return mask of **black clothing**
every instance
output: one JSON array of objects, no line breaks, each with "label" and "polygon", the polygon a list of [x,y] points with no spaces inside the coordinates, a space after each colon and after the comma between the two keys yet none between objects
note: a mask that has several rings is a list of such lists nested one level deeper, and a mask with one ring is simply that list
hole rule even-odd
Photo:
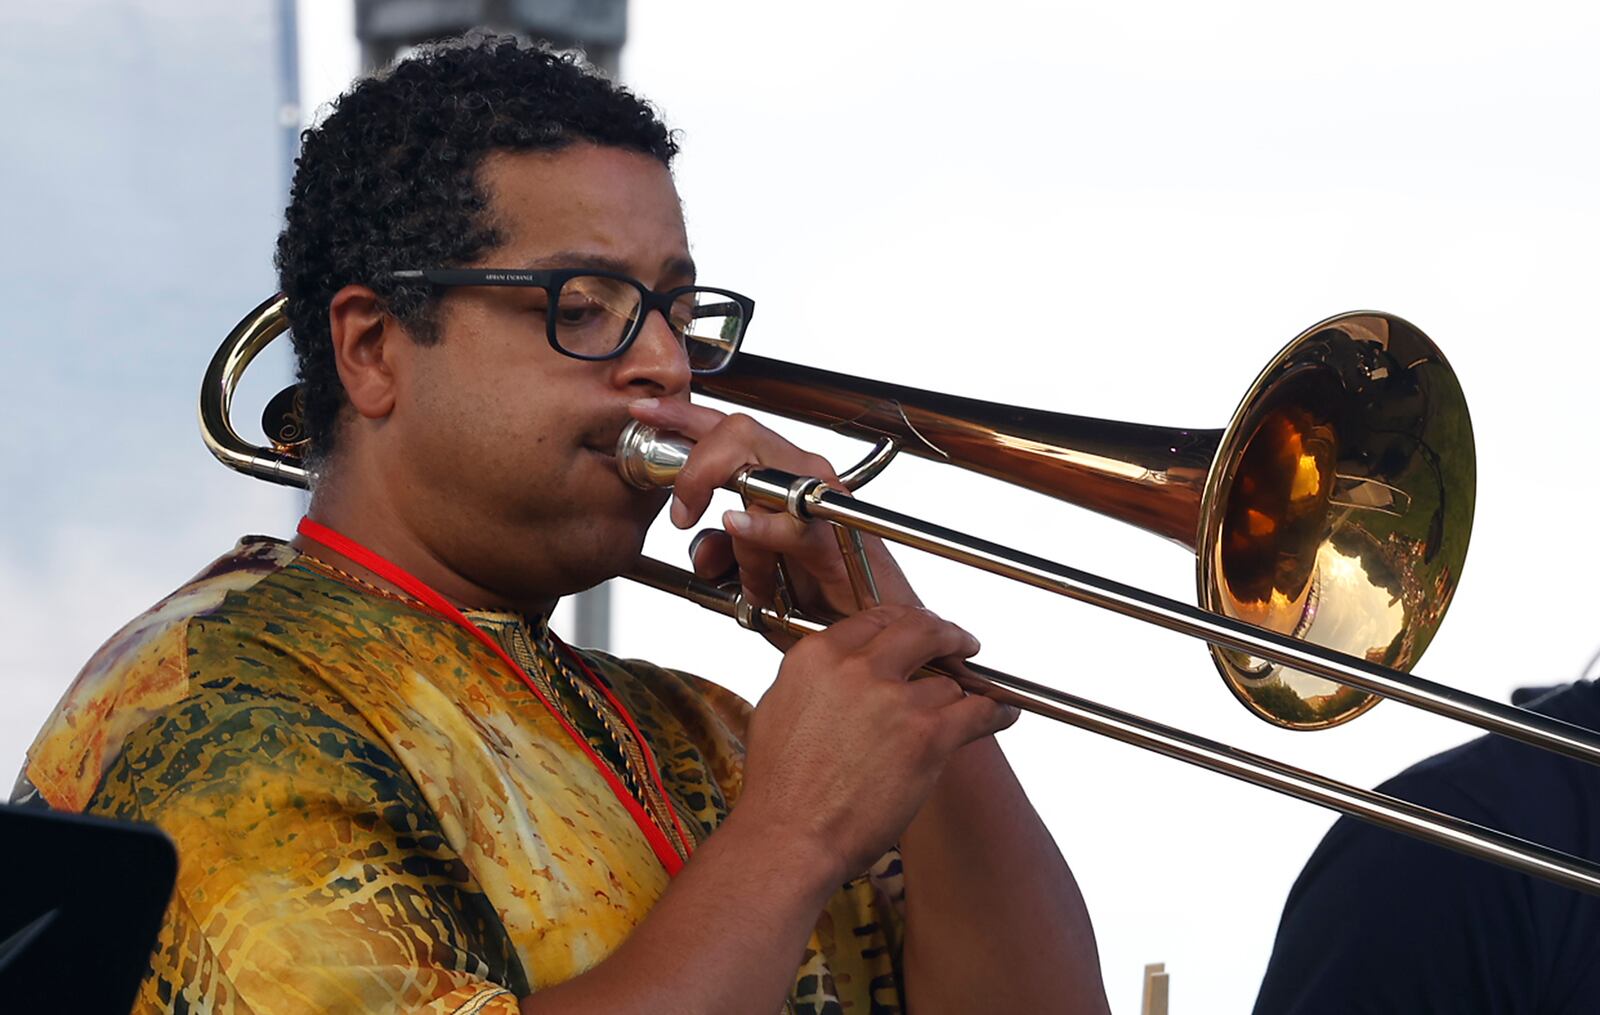
[{"label": "black clothing", "polygon": [[[1316,850],[1290,892],[1255,1010],[1256,1015],[1443,1015],[1593,1015],[1600,1012],[1600,898],[1567,889],[1349,818],[1340,818]],[[1425,760],[1380,787],[1384,792],[1592,860],[1600,860],[1600,769],[1498,736],[1487,736]],[[1526,706],[1583,727],[1600,731],[1600,686],[1586,681],[1543,694]]]}]

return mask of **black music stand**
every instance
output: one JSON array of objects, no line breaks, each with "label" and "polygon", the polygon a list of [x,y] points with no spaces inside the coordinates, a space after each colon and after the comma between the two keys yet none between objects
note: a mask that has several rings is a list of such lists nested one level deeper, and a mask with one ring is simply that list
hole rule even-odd
[{"label": "black music stand", "polygon": [[54,812],[31,806],[0,805],[0,972],[0,1006],[8,1010],[65,1011],[125,1015],[130,1011],[140,981],[145,972],[176,877],[177,853],[169,838],[152,826]]}]

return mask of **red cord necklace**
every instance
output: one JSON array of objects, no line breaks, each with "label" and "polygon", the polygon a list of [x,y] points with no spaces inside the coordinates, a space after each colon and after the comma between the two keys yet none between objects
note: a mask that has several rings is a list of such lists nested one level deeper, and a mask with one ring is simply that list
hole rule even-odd
[{"label": "red cord necklace", "polygon": [[[587,756],[644,835],[669,876],[675,876],[685,863],[683,855],[608,765],[604,764],[584,737],[570,723],[504,649],[492,637],[475,625],[438,592],[399,566],[361,544],[305,516],[296,528],[300,535],[356,563],[399,588],[443,618],[462,628],[497,655],[521,680]],[[575,653],[568,652],[584,673],[621,716],[641,749],[649,775],[662,800],[669,800],[651,751],[629,712],[604,682],[598,679]],[[684,852],[692,846],[669,802],[667,809]]]}]

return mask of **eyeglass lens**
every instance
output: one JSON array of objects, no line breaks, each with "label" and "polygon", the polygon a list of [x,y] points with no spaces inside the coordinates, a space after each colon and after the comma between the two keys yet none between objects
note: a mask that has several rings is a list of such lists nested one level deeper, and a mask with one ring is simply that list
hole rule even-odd
[{"label": "eyeglass lens", "polygon": [[[586,358],[601,358],[615,351],[635,329],[641,306],[641,292],[629,282],[603,276],[581,275],[568,279],[559,290],[552,318],[557,346],[570,354]],[[669,312],[671,326],[684,345],[691,369],[699,373],[724,367],[733,354],[744,323],[741,304],[722,294],[705,290],[692,290],[675,299]]]}]

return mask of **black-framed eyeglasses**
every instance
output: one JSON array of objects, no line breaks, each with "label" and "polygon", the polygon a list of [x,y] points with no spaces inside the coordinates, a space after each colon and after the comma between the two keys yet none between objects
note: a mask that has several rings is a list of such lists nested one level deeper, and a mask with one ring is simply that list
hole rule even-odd
[{"label": "black-framed eyeglasses", "polygon": [[683,286],[659,292],[624,274],[594,269],[411,269],[391,272],[396,280],[420,280],[440,287],[503,286],[539,289],[545,293],[544,314],[549,345],[562,354],[584,360],[604,360],[622,356],[634,342],[650,312],[660,311],[685,350],[692,374],[712,374],[728,366],[738,348],[754,310],[754,300],[729,290],[702,286]]}]

